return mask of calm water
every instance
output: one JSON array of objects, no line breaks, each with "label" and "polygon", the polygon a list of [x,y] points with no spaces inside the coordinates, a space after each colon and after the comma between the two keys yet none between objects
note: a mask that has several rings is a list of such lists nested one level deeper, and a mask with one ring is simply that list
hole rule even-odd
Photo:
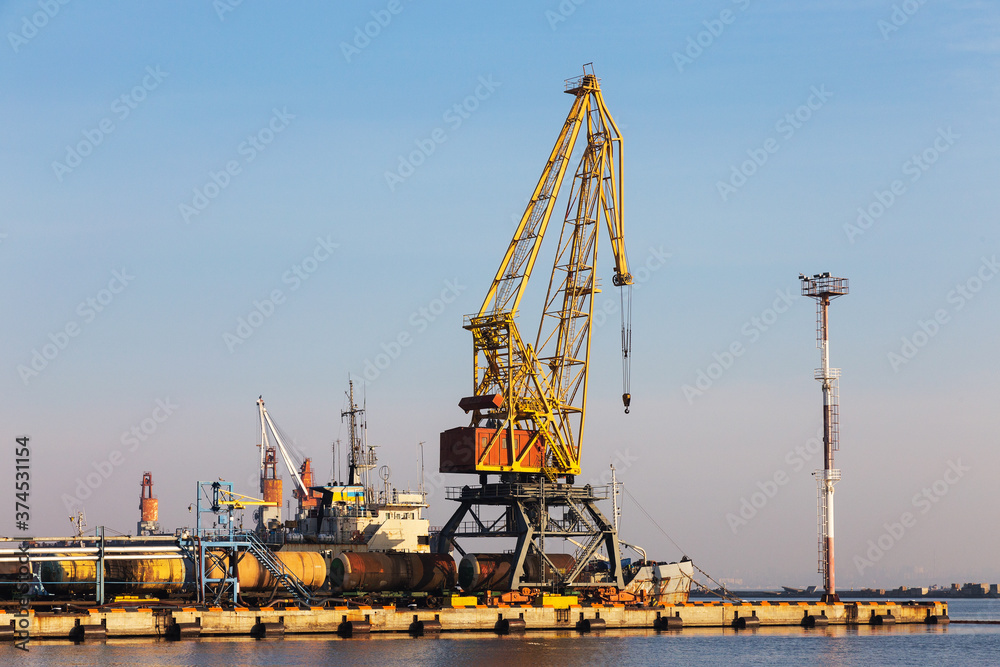
[{"label": "calm water", "polygon": [[[892,628],[831,628],[807,631],[797,628],[769,628],[739,633],[722,629],[702,630],[688,628],[679,633],[631,632],[609,632],[599,636],[580,636],[575,633],[531,633],[519,638],[503,638],[488,634],[447,634],[437,639],[396,636],[343,640],[336,638],[288,638],[283,640],[203,639],[191,642],[157,642],[146,640],[109,640],[106,645],[77,646],[69,643],[32,642],[30,654],[0,645],[0,665],[99,665],[133,667],[157,665],[211,666],[220,665],[368,665],[459,664],[477,667],[517,664],[540,665],[714,663],[721,665],[895,665],[1000,665],[1000,625],[953,625],[942,627],[917,625]],[[949,603],[952,619],[1000,620],[1000,600],[959,600]]]}]

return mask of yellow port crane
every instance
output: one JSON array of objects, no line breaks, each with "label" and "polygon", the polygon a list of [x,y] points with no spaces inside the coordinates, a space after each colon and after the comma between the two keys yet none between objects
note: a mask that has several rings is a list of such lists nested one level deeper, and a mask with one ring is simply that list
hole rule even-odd
[{"label": "yellow port crane", "polygon": [[[460,408],[473,413],[471,426],[444,432],[441,441],[442,472],[514,473],[541,474],[551,482],[564,477],[569,484],[580,471],[581,443],[585,419],[593,302],[593,295],[600,291],[595,272],[600,222],[605,221],[615,262],[613,283],[622,289],[623,402],[627,413],[630,405],[629,374],[631,279],[624,242],[622,214],[622,137],[605,104],[597,78],[588,64],[582,76],[566,81],[565,92],[574,96],[573,104],[478,314],[467,316],[464,327],[473,333],[474,359],[474,395],[460,400]],[[573,150],[581,131],[586,133],[586,145],[575,174],[535,345],[524,342],[517,325],[518,308],[530,278]]]}]

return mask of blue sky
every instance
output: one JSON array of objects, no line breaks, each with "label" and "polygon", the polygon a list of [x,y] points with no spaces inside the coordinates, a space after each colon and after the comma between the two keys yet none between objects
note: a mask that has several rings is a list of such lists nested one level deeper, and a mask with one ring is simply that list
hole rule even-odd
[{"label": "blue sky", "polygon": [[[829,271],[851,279],[851,294],[833,304],[832,363],[842,369],[842,481],[837,488],[838,579],[842,587],[1000,580],[992,522],[982,522],[997,472],[997,270],[999,9],[990,2],[848,1],[807,8],[792,2],[631,3],[563,2],[480,4],[381,1],[349,4],[171,3],[129,5],[54,1],[0,4],[0,202],[5,436],[33,437],[31,533],[67,532],[65,497],[83,496],[90,524],[133,531],[142,471],[152,470],[165,527],[187,525],[196,480],[223,477],[254,493],[257,395],[322,476],[329,474],[331,441],[346,436],[339,417],[348,375],[360,376],[403,335],[408,342],[367,386],[370,436],[398,484],[417,486],[417,442],[426,442],[428,470],[436,467],[438,432],[467,422],[456,402],[470,391],[471,342],[461,317],[478,308],[568,109],[562,83],[592,61],[625,139],[625,224],[630,260],[646,270],[633,304],[633,413],[621,414],[616,313],[595,330],[584,476],[598,480],[612,461],[630,490],[692,558],[715,576],[757,585],[820,583],[815,570],[815,487],[802,453],[821,422],[813,303],[798,295],[797,274]],[[623,534],[665,559],[679,558],[676,548],[626,502]],[[549,239],[522,307],[522,329],[534,331],[554,247]],[[453,509],[436,489],[428,516],[440,525]],[[122,455],[93,489],[85,483],[117,450]],[[909,511],[915,521],[897,539],[891,529]],[[13,495],[13,471],[0,479],[0,494]],[[398,165],[424,146],[412,174]],[[607,253],[598,265],[609,288],[612,262]],[[13,514],[0,518],[1,533],[14,534]],[[135,446],[122,437],[134,427],[146,437]]]}]

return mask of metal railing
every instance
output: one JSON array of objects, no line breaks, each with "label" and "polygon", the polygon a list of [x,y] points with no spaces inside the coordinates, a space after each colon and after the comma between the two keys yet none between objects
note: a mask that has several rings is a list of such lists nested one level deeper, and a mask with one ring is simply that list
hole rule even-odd
[{"label": "metal railing", "polygon": [[[500,499],[510,497],[516,497],[535,498],[541,496],[541,484],[515,483],[510,484],[491,484],[484,486],[455,486],[445,487],[445,498],[451,500]],[[558,484],[545,484],[544,493],[546,497],[556,498],[567,495],[576,498],[582,495],[587,495],[596,500],[602,500],[610,497],[610,486],[573,486]]]},{"label": "metal railing", "polygon": [[274,576],[289,592],[299,602],[308,603],[312,597],[310,592],[302,584],[296,575],[288,569],[282,561],[275,556],[273,551],[252,532],[245,532],[250,551],[257,558],[258,562]]}]

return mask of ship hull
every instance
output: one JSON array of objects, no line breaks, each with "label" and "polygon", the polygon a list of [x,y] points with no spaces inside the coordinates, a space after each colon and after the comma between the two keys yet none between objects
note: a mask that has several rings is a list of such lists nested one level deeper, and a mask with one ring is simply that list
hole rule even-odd
[{"label": "ship hull", "polygon": [[632,594],[648,603],[666,606],[686,603],[689,597],[694,568],[692,561],[687,560],[676,563],[668,563],[646,564],[639,566],[634,575],[626,584],[625,591]]}]

